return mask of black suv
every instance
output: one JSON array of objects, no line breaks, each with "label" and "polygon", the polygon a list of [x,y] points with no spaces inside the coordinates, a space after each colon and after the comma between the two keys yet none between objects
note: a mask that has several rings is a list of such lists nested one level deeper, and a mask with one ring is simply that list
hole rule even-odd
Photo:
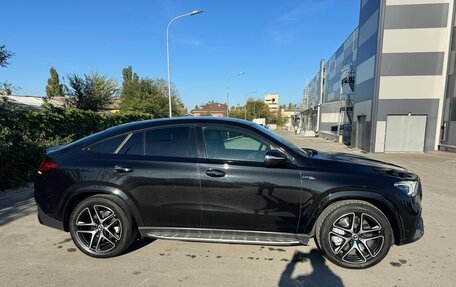
[{"label": "black suv", "polygon": [[211,242],[274,245],[307,244],[312,236],[327,259],[339,265],[350,268],[366,268],[380,262],[387,254],[392,244],[400,245],[418,240],[423,234],[423,222],[421,216],[422,189],[418,176],[398,166],[357,156],[337,153],[325,153],[298,147],[263,127],[243,120],[207,118],[203,117],[152,120],[126,124],[111,128],[64,146],[47,149],[46,159],[39,168],[35,183],[35,198],[38,205],[38,220],[43,224],[70,232],[75,243],[82,252],[94,257],[110,257],[118,255],[139,237]]}]

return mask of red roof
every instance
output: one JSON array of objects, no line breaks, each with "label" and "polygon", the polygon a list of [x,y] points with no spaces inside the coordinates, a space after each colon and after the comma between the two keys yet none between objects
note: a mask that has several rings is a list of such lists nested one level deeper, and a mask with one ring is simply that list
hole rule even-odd
[{"label": "red roof", "polygon": [[210,102],[200,107],[196,107],[196,108],[192,110],[192,114],[194,112],[205,112],[216,113],[225,112],[227,109],[227,105],[222,103],[212,102]]}]

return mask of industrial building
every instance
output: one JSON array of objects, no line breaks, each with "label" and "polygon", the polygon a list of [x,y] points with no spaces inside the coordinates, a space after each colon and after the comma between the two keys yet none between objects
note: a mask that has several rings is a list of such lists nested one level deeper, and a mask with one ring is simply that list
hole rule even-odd
[{"label": "industrial building", "polygon": [[303,110],[301,116],[303,130],[313,130],[320,136],[342,141],[348,145],[372,152],[402,152],[429,151],[438,149],[456,151],[456,74],[456,29],[454,0],[361,0],[360,6],[359,24],[343,43],[327,61],[321,61],[314,78],[304,89]]}]

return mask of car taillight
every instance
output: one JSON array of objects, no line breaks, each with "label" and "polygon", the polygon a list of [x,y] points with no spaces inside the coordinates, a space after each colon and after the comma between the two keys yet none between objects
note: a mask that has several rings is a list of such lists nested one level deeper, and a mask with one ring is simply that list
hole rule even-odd
[{"label": "car taillight", "polygon": [[41,163],[38,169],[38,173],[40,174],[54,170],[58,169],[59,167],[57,163],[51,160],[46,160]]}]

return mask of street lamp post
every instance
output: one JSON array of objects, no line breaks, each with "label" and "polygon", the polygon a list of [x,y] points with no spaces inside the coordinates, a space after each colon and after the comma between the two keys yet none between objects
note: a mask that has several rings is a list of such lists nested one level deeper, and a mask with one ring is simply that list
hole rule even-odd
[{"label": "street lamp post", "polygon": [[193,16],[199,14],[203,12],[202,10],[194,10],[194,11],[174,17],[168,24],[166,33],[166,37],[167,57],[167,69],[168,85],[169,115],[170,119],[172,116],[172,106],[171,87],[170,69],[169,42],[169,33],[170,25],[176,20],[183,17],[188,16]]},{"label": "street lamp post", "polygon": [[227,118],[229,115],[229,92],[230,90],[229,83],[231,79],[237,76],[241,76],[245,74],[245,72],[239,72],[239,73],[232,75],[228,78],[227,83]]},{"label": "street lamp post", "polygon": [[247,107],[247,102],[248,104],[247,99],[248,99],[247,97],[252,94],[254,94],[258,92],[257,90],[250,92],[245,95],[245,104],[246,102],[245,107],[245,119],[246,121]]}]

